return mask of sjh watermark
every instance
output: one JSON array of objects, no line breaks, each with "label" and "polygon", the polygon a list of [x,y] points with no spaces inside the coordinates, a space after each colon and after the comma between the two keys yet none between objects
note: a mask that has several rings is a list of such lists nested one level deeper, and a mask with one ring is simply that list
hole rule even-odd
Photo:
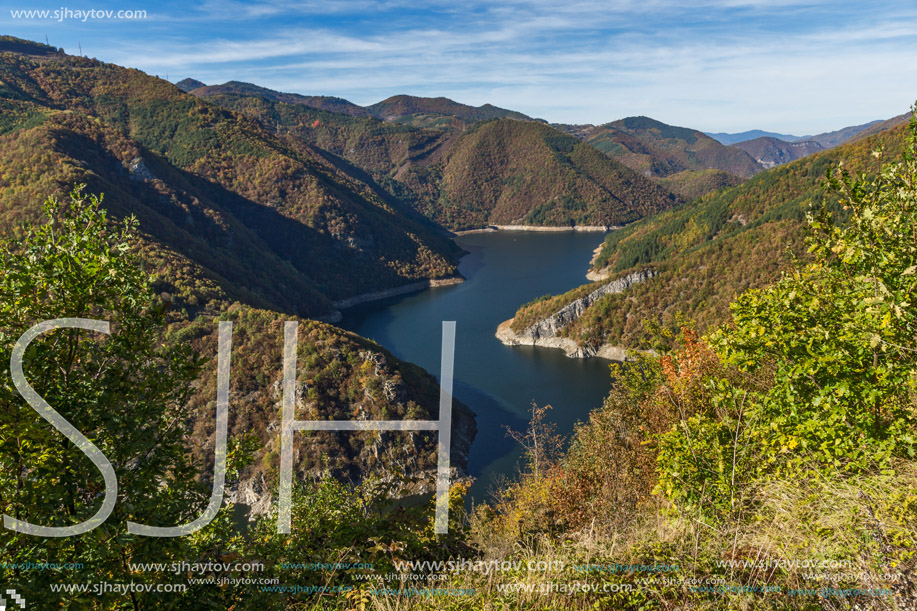
[{"label": "sjh watermark", "polygon": [[10,10],[12,19],[42,20],[51,20],[60,23],[66,21],[81,21],[85,23],[90,20],[143,20],[147,18],[147,11],[127,9],[116,10],[86,9],[71,9],[63,6],[57,9],[48,9],[44,10],[28,9]]},{"label": "sjh watermark", "polygon": [[25,609],[26,602],[24,598],[17,593],[15,589],[5,589],[5,594],[0,594],[0,611],[7,611],[8,608],[14,608],[17,606],[21,609]]},{"label": "sjh watermark", "polygon": [[[338,431],[438,431],[438,463],[434,523],[434,532],[441,535],[448,532],[453,373],[456,323],[448,320],[442,323],[442,339],[439,420],[294,420],[298,335],[298,322],[290,321],[284,323],[283,382],[278,533],[289,534],[291,529],[293,453],[293,436],[296,431],[309,430]],[[10,361],[10,370],[15,388],[33,409],[80,449],[92,462],[104,477],[105,489],[102,504],[94,516],[83,522],[65,527],[41,526],[3,514],[3,524],[5,528],[28,535],[51,537],[67,537],[87,533],[104,523],[113,511],[117,499],[118,484],[114,468],[102,451],[43,399],[26,380],[23,368],[24,355],[30,343],[38,337],[55,329],[72,328],[111,334],[108,321],[79,318],[61,318],[38,323],[23,334],[14,345]],[[216,516],[222,504],[225,486],[232,322],[222,320],[218,325],[218,350],[215,452],[213,487],[209,504],[201,516],[188,524],[166,527],[144,525],[127,521],[128,533],[152,537],[177,537],[193,533],[209,524]]]}]

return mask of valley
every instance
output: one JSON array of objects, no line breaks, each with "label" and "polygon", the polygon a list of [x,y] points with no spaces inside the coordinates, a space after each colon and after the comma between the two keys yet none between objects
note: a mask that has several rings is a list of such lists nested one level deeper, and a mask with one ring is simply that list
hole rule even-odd
[{"label": "valley", "polygon": [[[834,583],[887,592],[862,608],[890,611],[917,597],[911,577],[917,546],[917,401],[917,309],[917,123],[910,112],[804,137],[757,129],[711,133],[638,114],[565,124],[489,103],[480,95],[469,105],[416,86],[352,102],[301,75],[283,82],[259,65],[232,74],[209,71],[173,82],[136,69],[22,38],[0,35],[0,361],[11,364],[0,386],[0,494],[4,578],[43,608],[154,609],[167,599],[142,592],[128,600],[113,591],[60,603],[57,587],[106,583],[160,585],[156,562],[241,561],[240,580],[170,570],[180,589],[167,608],[405,610],[758,608],[847,608],[848,599],[790,597],[822,579],[800,571],[803,561],[848,562],[853,576]],[[214,59],[251,51],[267,69],[300,43],[284,37],[250,50],[225,41],[195,51]],[[23,517],[56,525],[85,524],[92,535],[41,539],[10,526]],[[431,421],[450,409],[452,428],[439,434],[427,422],[412,429],[366,429],[366,421]],[[125,526],[140,523],[193,525],[181,538],[145,537]],[[479,559],[507,569],[505,574],[435,569],[447,561],[471,567]],[[296,84],[297,94],[239,80],[207,85],[213,75]],[[51,327],[23,346],[40,322],[78,319],[104,326]],[[35,561],[72,560],[70,572],[19,570]],[[439,342],[443,321],[456,322],[455,346]],[[765,127],[751,109],[729,125]],[[380,38],[357,45],[367,57],[387,43]],[[79,437],[55,424],[52,412],[87,434]],[[356,42],[311,31],[328,45]],[[297,323],[298,343],[285,339],[290,321]],[[108,509],[101,521],[89,515],[103,501]],[[217,330],[232,324],[231,346]],[[420,34],[423,50],[439,31]],[[419,589],[382,590],[386,582]]]}]

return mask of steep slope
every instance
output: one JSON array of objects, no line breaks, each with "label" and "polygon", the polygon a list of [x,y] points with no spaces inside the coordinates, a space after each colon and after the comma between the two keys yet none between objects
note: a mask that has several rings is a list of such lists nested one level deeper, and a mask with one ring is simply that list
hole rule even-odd
[{"label": "steep slope", "polygon": [[479,227],[486,224],[571,225],[619,225],[670,207],[679,202],[675,196],[585,143],[541,123],[503,119],[479,124],[463,135],[449,151],[442,163],[432,170],[442,172],[437,200],[423,212],[446,226],[456,229]]},{"label": "steep slope", "polygon": [[429,279],[455,275],[455,246],[426,224],[409,218],[402,204],[362,173],[310,146],[286,144],[250,120],[189,96],[170,84],[137,71],[86,59],[56,54],[39,57],[7,52],[0,54],[0,67],[4,173],[0,188],[0,221],[5,227],[35,215],[38,200],[83,181],[96,190],[116,194],[117,214],[137,214],[155,242],[196,263],[216,282],[253,305],[309,316],[327,315],[334,311],[331,301]]},{"label": "steep slope", "polygon": [[[376,343],[330,325],[314,321],[300,320],[298,334],[297,384],[303,395],[297,401],[295,419],[387,420],[438,418],[439,386],[434,377],[416,365],[399,360]],[[251,508],[256,514],[271,510],[279,464],[283,363],[284,323],[290,316],[236,305],[227,307],[220,319],[233,321],[232,374],[230,381],[230,409],[229,434],[231,439],[255,438],[255,460],[246,470],[230,498]],[[437,459],[437,435],[429,432],[318,432],[297,434],[294,439],[295,475],[307,481],[329,474],[344,481],[357,481],[370,472],[388,481],[398,472],[405,476],[402,492],[415,494],[435,490]],[[217,367],[217,323],[203,317],[173,325],[169,332],[174,341],[188,343],[208,359],[191,406],[195,412],[193,454],[201,463],[212,464]],[[476,433],[475,414],[456,401],[453,412],[453,442],[451,455],[454,478],[466,477],[468,451]]]},{"label": "steep slope", "polygon": [[427,166],[441,157],[458,135],[456,130],[416,128],[408,125],[386,122],[371,116],[355,116],[321,109],[297,102],[295,97],[250,86],[242,92],[222,85],[197,89],[192,94],[214,104],[240,113],[254,119],[287,141],[312,145],[334,154],[371,173],[374,178],[401,196],[417,197],[396,180],[412,165]]},{"label": "steep slope", "polygon": [[276,96],[232,93],[218,86],[194,91],[194,95],[254,118],[287,141],[309,143],[339,156],[370,173],[375,180],[429,218],[451,229],[467,229],[490,224],[593,225],[615,224],[639,218],[649,210],[659,210],[674,204],[674,197],[616,163],[542,123],[507,119],[479,123],[472,127],[451,123],[437,128],[424,128],[372,118],[347,116],[283,101]]},{"label": "steep slope", "polygon": [[765,168],[771,168],[809,155],[824,149],[822,145],[813,140],[803,140],[788,142],[770,137],[762,137],[731,145],[746,152]]},{"label": "steep slope", "polygon": [[[104,205],[113,217],[137,216],[141,233],[135,247],[170,315],[169,335],[175,341],[194,346],[211,362],[194,388],[191,452],[204,464],[212,460],[216,366],[216,318],[234,321],[229,427],[236,440],[250,434],[260,441],[256,457],[231,495],[238,502],[266,510],[276,483],[266,479],[278,463],[283,321],[300,320],[298,387],[304,391],[297,418],[436,418],[439,391],[432,375],[397,359],[372,342],[306,316],[326,316],[334,312],[333,300],[455,272],[452,243],[406,215],[399,204],[362,173],[315,148],[287,144],[250,120],[187,95],[172,85],[134,70],[70,56],[27,41],[0,39],[0,115],[4,118],[0,142],[0,232],[14,237],[21,234],[20,222],[41,220],[41,203],[49,194],[64,198],[74,185],[86,184],[89,192],[105,194]],[[396,470],[416,479],[407,488],[414,492],[432,489],[436,457],[436,437],[428,434],[363,432],[350,434],[325,433],[298,438],[295,471],[304,478],[327,472],[347,480],[373,472],[389,478]],[[473,413],[457,404],[453,423],[455,476],[461,476],[475,431]]]},{"label": "steep slope", "polygon": [[[623,293],[606,295],[593,303],[575,320],[557,333],[593,351],[604,344],[634,348],[650,348],[666,344],[668,334],[688,319],[695,321],[701,331],[726,320],[728,303],[740,292],[775,281],[792,256],[804,258],[803,232],[805,212],[824,201],[824,174],[843,160],[845,168],[853,172],[876,171],[883,158],[872,153],[881,146],[891,156],[903,148],[904,125],[764,172],[739,186],[707,196],[685,206],[650,217],[609,234],[594,264],[593,273],[610,279],[650,269],[657,275]],[[511,325],[514,332],[522,333],[531,325],[595,289],[588,285],[565,294],[520,307]]]},{"label": "steep slope", "polygon": [[712,192],[741,184],[744,179],[724,171],[713,169],[705,170],[688,170],[653,180],[686,201],[690,201]]}]

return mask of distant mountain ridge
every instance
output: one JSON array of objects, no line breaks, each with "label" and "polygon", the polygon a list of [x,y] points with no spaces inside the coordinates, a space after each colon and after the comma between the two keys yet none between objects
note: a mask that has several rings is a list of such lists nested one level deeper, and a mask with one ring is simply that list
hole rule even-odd
[{"label": "distant mountain ridge", "polygon": [[[715,138],[697,130],[669,125],[648,117],[631,117],[600,125],[578,125],[556,124],[550,126],[580,139],[686,200],[690,200],[721,188],[733,186],[767,168],[782,164],[850,139],[880,122],[875,122],[810,137],[803,137],[753,130],[739,134],[717,133]],[[336,131],[335,137],[320,136],[316,143],[345,157],[361,166],[399,176],[398,180],[422,166],[435,162],[454,142],[457,135],[479,122],[502,119],[545,123],[521,113],[486,104],[475,107],[443,97],[432,98],[400,95],[363,107],[341,98],[283,93],[248,83],[232,81],[219,85],[191,88],[197,82],[187,79],[180,84],[194,95],[243,112],[251,112],[253,103],[240,104],[228,97],[241,96],[303,107],[409,127],[428,132],[389,132],[382,137],[379,127],[349,125],[345,130],[363,140],[365,131],[377,133],[374,138],[380,154],[373,154],[359,146],[340,148],[341,122],[331,116],[313,119],[312,125],[290,125],[291,117],[281,119],[277,128],[310,140],[319,132]],[[418,185],[424,193],[421,198],[433,196],[429,188],[414,182],[403,195],[416,200]],[[388,167],[379,167],[380,155],[388,158]],[[409,134],[408,140],[420,144],[420,148],[405,144],[404,136]],[[738,140],[741,146],[721,144]],[[392,156],[395,150],[401,150],[398,160]],[[264,115],[251,115],[260,120]]]},{"label": "distant mountain ridge", "polygon": [[466,121],[473,122],[504,118],[510,118],[529,122],[532,118],[522,113],[501,108],[488,104],[476,107],[456,102],[450,99],[443,97],[430,98],[405,95],[397,95],[372,105],[365,108],[374,116],[387,121],[394,121],[405,116],[423,114],[453,116]]},{"label": "distant mountain ridge", "polygon": [[903,114],[884,121],[878,120],[812,136],[788,136],[755,130],[734,134],[723,133],[709,134],[723,142],[729,142],[729,146],[747,152],[763,167],[770,168],[790,162],[820,151],[833,148],[854,140],[872,135],[899,125],[907,121],[909,114]]},{"label": "distant mountain ridge", "polygon": [[[203,98],[229,94],[259,96],[290,104],[300,104],[321,110],[359,117],[374,117],[381,120],[431,128],[462,127],[481,121],[508,118],[524,121],[546,122],[520,112],[498,107],[488,103],[476,107],[458,102],[445,97],[424,97],[399,94],[368,106],[360,106],[340,97],[330,96],[313,96],[281,92],[242,81],[229,81],[220,85],[208,85],[196,79],[187,78],[175,84],[182,90]],[[737,133],[720,132],[714,133],[672,126],[645,116],[629,117],[600,125],[586,124],[550,124],[554,128],[591,143],[608,155],[614,146],[608,143],[616,138],[602,132],[618,128],[631,133],[652,130],[665,133],[664,139],[694,140],[696,134],[700,134],[726,146],[763,138],[770,138],[789,143],[801,141],[817,142],[824,149],[831,148],[860,135],[868,135],[899,124],[904,114],[887,121],[879,120],[816,135],[798,136],[755,129]],[[735,171],[719,166],[730,161],[712,160],[713,165],[704,165],[702,160],[693,170],[719,169],[746,178],[754,174],[746,168]],[[671,160],[657,160],[654,173],[661,176],[683,172],[685,167],[666,173],[664,168]],[[57,49],[36,43],[35,53],[56,53]],[[444,116],[459,120],[458,126],[442,122]]]},{"label": "distant mountain ridge", "polygon": [[178,88],[187,93],[199,88],[207,86],[206,84],[200,81],[191,78],[187,78],[182,80],[175,83]]},{"label": "distant mountain ridge", "polygon": [[726,147],[697,130],[669,125],[644,116],[626,118],[593,128],[585,135],[585,141],[609,155],[619,159],[628,166],[648,176],[664,177],[687,170],[719,169],[746,179],[762,170],[747,153]]},{"label": "distant mountain ridge", "polygon": [[249,83],[237,81],[230,81],[221,85],[205,86],[188,91],[198,97],[206,98],[214,94],[234,94],[254,96],[260,96],[270,99],[291,104],[299,104],[318,109],[359,117],[372,116],[368,110],[342,98],[330,96],[306,96],[298,94],[280,92]]},{"label": "distant mountain ridge", "polygon": [[440,97],[431,98],[406,95],[396,95],[366,107],[360,106],[342,98],[330,96],[311,96],[280,92],[246,82],[231,81],[218,85],[208,86],[192,79],[186,79],[176,84],[185,91],[192,92],[198,97],[206,98],[216,95],[234,94],[261,97],[290,104],[301,104],[314,108],[359,117],[374,117],[387,122],[405,122],[406,118],[422,115],[437,117],[452,117],[468,123],[503,118],[511,118],[526,121],[535,120],[525,114],[501,108],[488,104],[477,107],[457,102],[448,98]]},{"label": "distant mountain ridge", "polygon": [[[817,143],[824,149],[832,148],[850,140],[861,134],[878,133],[869,129],[886,122],[882,120],[875,120],[864,124],[851,126],[832,131],[814,135],[798,136],[768,132],[761,130],[753,130],[737,133],[705,133],[725,145],[733,145],[762,138],[774,138],[785,142],[812,141]],[[902,115],[889,120],[900,119]],[[886,127],[891,127],[899,123],[895,123]]]},{"label": "distant mountain ridge", "polygon": [[879,133],[907,123],[910,119],[912,113],[908,112],[883,121],[878,121],[870,123],[868,127],[857,133],[851,140],[856,140],[869,137]]},{"label": "distant mountain ridge", "polygon": [[846,127],[841,129],[802,138],[804,140],[808,140],[816,142],[826,149],[833,148],[851,140],[870,128],[884,122],[881,120],[876,120],[860,125]]},{"label": "distant mountain ridge", "polygon": [[788,142],[803,139],[803,137],[755,129],[737,133],[729,133],[723,132],[715,133],[705,132],[706,135],[725,145],[730,145],[759,138],[774,138]]}]

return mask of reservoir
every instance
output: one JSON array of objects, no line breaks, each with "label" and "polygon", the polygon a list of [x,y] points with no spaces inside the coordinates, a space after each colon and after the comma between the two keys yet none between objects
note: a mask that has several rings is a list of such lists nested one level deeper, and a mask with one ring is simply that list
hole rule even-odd
[{"label": "reservoir", "polygon": [[597,359],[570,359],[561,350],[503,345],[494,335],[497,325],[513,316],[517,307],[542,295],[562,293],[587,282],[585,275],[594,249],[601,243],[604,234],[593,232],[535,232],[503,231],[461,235],[455,240],[468,254],[461,260],[460,271],[467,281],[458,285],[434,288],[346,309],[341,326],[379,343],[399,358],[418,364],[436,376],[440,375],[441,321],[456,320],[455,377],[454,396],[476,412],[478,432],[469,455],[469,472],[477,479],[471,494],[476,501],[486,500],[495,481],[513,474],[520,456],[519,444],[506,436],[506,427],[524,431],[532,402],[552,405],[549,417],[562,435],[569,436],[575,423],[586,419],[590,410],[600,407],[610,388],[609,360]]}]

